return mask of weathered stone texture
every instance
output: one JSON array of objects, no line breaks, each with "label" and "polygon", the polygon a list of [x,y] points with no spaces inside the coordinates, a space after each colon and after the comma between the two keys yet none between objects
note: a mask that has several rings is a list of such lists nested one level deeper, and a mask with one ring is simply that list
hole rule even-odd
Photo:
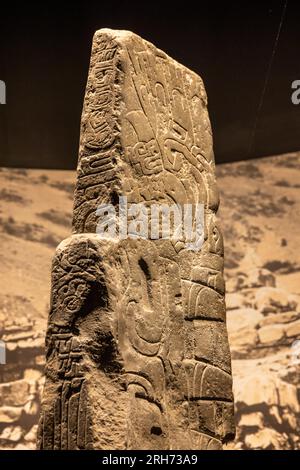
[{"label": "weathered stone texture", "polygon": [[[47,348],[46,382],[39,430],[38,445],[40,449],[220,449],[222,443],[234,435],[230,356],[225,320],[222,237],[216,223],[218,200],[215,178],[211,130],[207,110],[207,99],[202,81],[197,75],[176,62],[152,45],[132,33],[123,31],[101,30],[95,34],[82,118],[81,136],[73,222],[74,234],[59,245],[53,262],[51,306],[46,344]],[[129,203],[193,204],[202,203],[205,207],[205,238],[201,251],[187,251],[184,241],[128,239],[120,241],[99,239],[96,233],[97,218],[96,211],[99,204],[118,204],[119,196],[127,196]]]}]

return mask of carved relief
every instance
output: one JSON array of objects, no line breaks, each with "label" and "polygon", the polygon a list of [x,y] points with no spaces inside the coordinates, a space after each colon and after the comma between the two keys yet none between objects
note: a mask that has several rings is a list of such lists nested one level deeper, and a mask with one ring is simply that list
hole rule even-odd
[{"label": "carved relief", "polygon": [[[95,34],[82,118],[77,184],[75,194],[73,223],[74,235],[59,246],[53,263],[52,280],[52,300],[47,337],[47,374],[39,441],[40,448],[71,449],[217,449],[234,435],[231,366],[225,319],[223,267],[223,241],[215,216],[219,202],[214,173],[211,131],[206,107],[207,101],[202,81],[198,76],[173,60],[161,51],[132,33],[121,31],[101,30]],[[95,234],[98,204],[116,204],[120,196],[126,196],[131,203],[138,202],[182,205],[203,203],[205,208],[204,243],[199,251],[188,251],[182,241],[148,239],[100,240]]]}]

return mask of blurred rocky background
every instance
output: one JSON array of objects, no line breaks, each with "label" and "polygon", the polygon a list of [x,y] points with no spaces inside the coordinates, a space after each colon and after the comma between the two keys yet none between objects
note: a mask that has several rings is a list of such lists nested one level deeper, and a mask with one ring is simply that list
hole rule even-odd
[{"label": "blurred rocky background", "polygon": [[[227,445],[227,449],[300,449],[300,342],[300,278],[300,259],[299,240],[300,216],[300,152],[280,156],[216,166],[221,199],[219,217],[225,240],[225,273],[227,285],[227,318],[232,357],[236,411],[237,436],[235,441]],[[44,337],[48,314],[51,261],[56,245],[70,234],[75,171],[4,169],[0,170],[0,260],[1,264],[0,323],[0,340],[6,345],[6,364],[0,364],[0,449],[34,449],[43,380],[44,354]]]}]

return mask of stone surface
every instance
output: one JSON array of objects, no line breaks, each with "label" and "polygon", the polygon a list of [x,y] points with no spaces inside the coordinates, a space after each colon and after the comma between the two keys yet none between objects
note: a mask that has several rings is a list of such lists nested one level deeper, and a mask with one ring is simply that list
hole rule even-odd
[{"label": "stone surface", "polygon": [[4,406],[0,408],[0,422],[5,423],[12,423],[17,421],[20,419],[22,412],[22,408],[18,407],[10,406]]},{"label": "stone surface", "polygon": [[244,304],[245,299],[241,294],[235,293],[228,293],[226,296],[226,304],[227,310],[231,310],[240,309]]},{"label": "stone surface", "polygon": [[238,271],[235,276],[231,278],[227,281],[226,286],[227,292],[235,293],[240,290],[247,289],[251,289],[261,287],[276,287],[276,279],[273,273],[266,269],[256,268],[250,268],[249,271],[245,272]]},{"label": "stone surface", "polygon": [[271,313],[282,312],[292,310],[296,307],[296,302],[285,290],[273,287],[264,287],[257,290],[255,297],[255,305],[258,310],[266,314]]},{"label": "stone surface", "polygon": [[29,383],[25,380],[18,380],[13,382],[2,384],[0,384],[0,406],[6,405],[7,406],[18,406],[26,404],[26,399],[29,389]]},{"label": "stone surface", "polygon": [[37,425],[34,425],[30,430],[24,437],[24,439],[26,442],[30,442],[35,443],[36,439],[37,431]]},{"label": "stone surface", "polygon": [[290,312],[279,313],[275,314],[270,314],[267,316],[262,318],[260,322],[259,321],[259,326],[262,327],[267,325],[276,324],[287,324],[293,322],[298,319],[299,319],[300,315],[300,314],[294,311],[290,311]]},{"label": "stone surface", "polygon": [[278,324],[268,325],[263,327],[259,329],[258,334],[261,344],[268,344],[277,342],[281,340],[284,336],[284,329],[282,325]]},{"label": "stone surface", "polygon": [[259,412],[253,412],[251,413],[242,415],[242,417],[239,422],[240,427],[244,427],[250,430],[252,429],[259,430],[257,429],[262,429],[264,426],[264,418],[263,413]]},{"label": "stone surface", "polygon": [[244,351],[247,352],[249,348],[253,349],[253,345],[254,347],[258,341],[257,326],[263,317],[257,310],[250,308],[240,308],[229,312],[227,319],[227,323],[229,336],[229,340],[232,348],[234,344],[234,350],[240,352]]},{"label": "stone surface", "polygon": [[279,442],[283,447],[285,443],[285,436],[284,436],[278,432],[271,428],[264,428],[266,429],[259,430],[257,434],[249,434],[246,436],[245,443],[249,449],[272,450],[276,449]]},{"label": "stone surface", "polygon": [[289,337],[295,337],[299,338],[300,336],[300,320],[298,320],[286,325],[285,326],[285,332],[288,338]]},{"label": "stone surface", "polygon": [[[218,449],[234,435],[231,365],[225,318],[223,267],[223,241],[215,217],[219,202],[216,185],[211,130],[207,110],[207,100],[202,79],[132,32],[101,30],[95,34],[82,118],[78,169],[73,218],[73,235],[58,246],[53,262],[51,304],[46,342],[47,352],[46,380],[38,436],[38,448],[45,449]],[[204,243],[199,251],[187,250],[185,237],[178,241],[167,239],[100,239],[95,233],[98,222],[97,211],[99,204],[111,204],[117,208],[120,196],[127,196],[128,203],[159,204],[204,204]]]},{"label": "stone surface", "polygon": [[4,440],[10,441],[14,443],[20,441],[20,440],[22,437],[23,431],[21,427],[19,426],[12,427],[14,426],[10,426],[6,428],[5,428],[1,434],[0,437],[0,441],[2,440],[6,441]]}]

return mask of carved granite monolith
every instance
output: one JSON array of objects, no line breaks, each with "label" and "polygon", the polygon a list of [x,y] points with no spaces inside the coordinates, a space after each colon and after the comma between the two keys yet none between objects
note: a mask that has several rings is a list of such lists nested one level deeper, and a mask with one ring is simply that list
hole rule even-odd
[{"label": "carved granite monolith", "polygon": [[[82,117],[77,183],[75,193],[73,219],[73,235],[58,246],[53,262],[51,304],[46,340],[46,377],[37,444],[40,449],[218,449],[234,435],[231,363],[225,319],[222,236],[216,222],[219,200],[216,186],[211,129],[207,109],[206,93],[201,78],[169,57],[163,52],[131,32],[103,29],[95,33]],[[127,237],[100,237],[97,229],[99,222],[99,206],[116,207],[125,196],[128,204],[142,204],[148,209],[155,204],[180,206],[201,204],[204,208],[204,242],[199,250],[188,249],[185,238],[133,237],[129,228]]]}]

